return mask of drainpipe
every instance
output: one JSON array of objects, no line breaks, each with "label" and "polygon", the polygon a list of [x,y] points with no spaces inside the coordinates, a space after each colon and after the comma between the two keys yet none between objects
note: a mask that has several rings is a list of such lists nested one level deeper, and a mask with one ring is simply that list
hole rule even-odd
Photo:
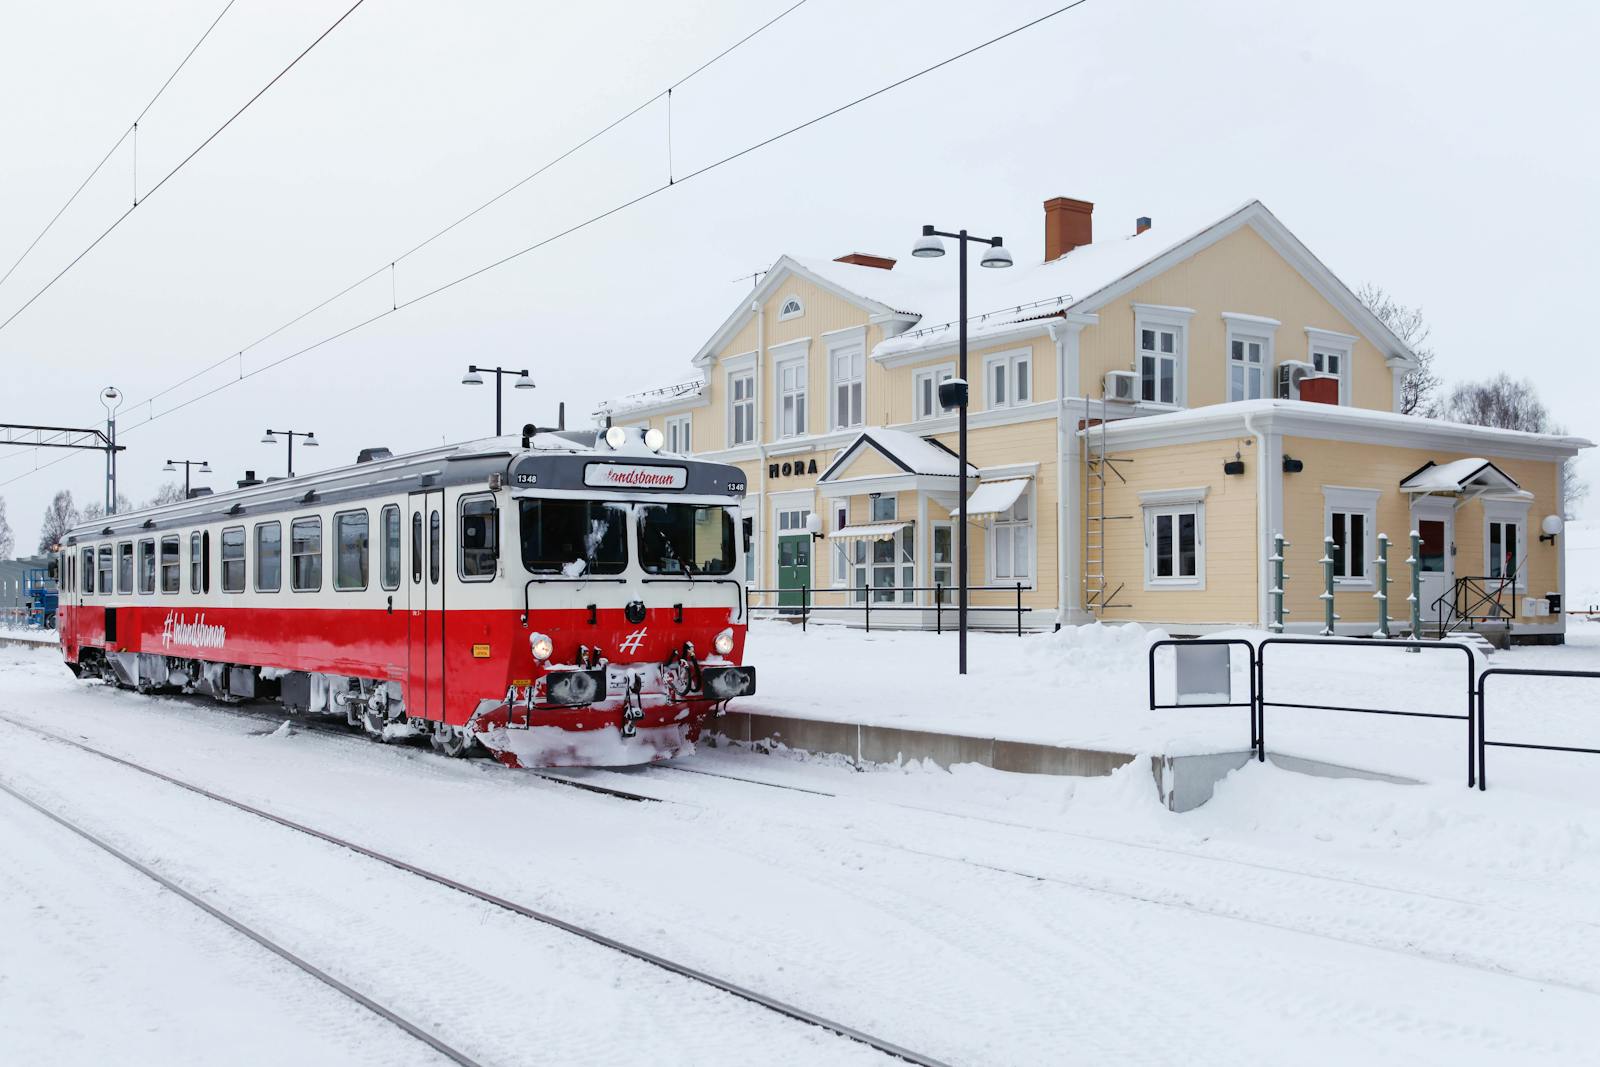
[{"label": "drainpipe", "polygon": [[755,317],[757,328],[757,342],[755,372],[755,428],[758,456],[760,495],[760,510],[756,518],[756,536],[758,569],[757,580],[758,587],[765,587],[765,517],[770,511],[767,489],[767,452],[765,442],[765,418],[766,398],[764,371],[765,342],[764,337],[764,309],[759,301],[753,300],[750,305],[750,310]]},{"label": "drainpipe", "polygon": [[[1068,481],[1067,470],[1069,441],[1076,447],[1076,436],[1069,433],[1065,344],[1065,338],[1058,334],[1058,324],[1051,323],[1047,325],[1047,331],[1055,346],[1057,397],[1057,531],[1058,627],[1067,625],[1069,620],[1068,584],[1069,572],[1069,539],[1069,525],[1073,520],[1068,498]],[[1073,463],[1078,458],[1074,446]]]},{"label": "drainpipe", "polygon": [[1258,589],[1258,608],[1259,624],[1264,628],[1270,627],[1271,617],[1267,591],[1270,587],[1269,566],[1265,558],[1267,547],[1272,543],[1270,493],[1269,449],[1266,438],[1255,425],[1256,412],[1243,416],[1245,430],[1256,440],[1257,454],[1256,458],[1258,505],[1257,540],[1258,552],[1256,564]]}]

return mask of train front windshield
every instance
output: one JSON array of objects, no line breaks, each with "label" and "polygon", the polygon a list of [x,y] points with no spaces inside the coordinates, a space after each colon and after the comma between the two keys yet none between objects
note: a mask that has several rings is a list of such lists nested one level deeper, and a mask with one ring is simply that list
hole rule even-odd
[{"label": "train front windshield", "polygon": [[649,574],[726,575],[733,570],[735,559],[734,521],[728,510],[722,506],[664,503],[639,505],[639,549],[641,566]]}]

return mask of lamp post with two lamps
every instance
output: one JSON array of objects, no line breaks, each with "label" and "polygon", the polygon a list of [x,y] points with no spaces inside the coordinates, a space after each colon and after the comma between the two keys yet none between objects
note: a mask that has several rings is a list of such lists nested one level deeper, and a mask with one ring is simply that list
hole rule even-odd
[{"label": "lamp post with two lamps", "polygon": [[947,410],[952,407],[958,408],[958,475],[960,482],[958,501],[958,672],[967,674],[968,594],[967,465],[969,384],[968,380],[967,247],[970,242],[985,246],[979,265],[988,268],[1007,268],[1013,266],[1013,260],[1001,237],[974,237],[965,229],[953,233],[936,230],[933,225],[925,225],[912,250],[913,257],[936,258],[946,254],[942,237],[958,241],[958,324],[958,373],[955,379],[940,384],[938,390],[941,405]]},{"label": "lamp post with two lamps", "polygon": [[287,442],[287,477],[294,477],[293,460],[293,441],[296,436],[305,438],[304,447],[319,447],[314,432],[307,432],[288,430],[277,430],[267,429],[260,442],[266,444],[275,444],[279,435],[283,436]]},{"label": "lamp post with two lamps", "polygon": [[115,415],[123,402],[123,395],[116,386],[107,386],[100,395],[100,399],[107,412],[106,421],[107,454],[105,511],[107,515],[115,514],[116,510],[116,427]]},{"label": "lamp post with two lamps", "polygon": [[182,464],[184,471],[184,498],[189,499],[191,491],[191,467],[197,468],[199,473],[206,474],[212,473],[208,461],[202,460],[198,461],[185,459],[181,460],[168,459],[163,469],[167,472],[175,472],[177,464]]},{"label": "lamp post with two lamps", "polygon": [[502,379],[506,376],[512,376],[516,378],[514,389],[531,389],[535,387],[528,369],[515,370],[498,367],[481,367],[470,364],[468,370],[461,380],[462,385],[484,385],[482,374],[491,373],[496,377],[495,436],[502,436]]}]

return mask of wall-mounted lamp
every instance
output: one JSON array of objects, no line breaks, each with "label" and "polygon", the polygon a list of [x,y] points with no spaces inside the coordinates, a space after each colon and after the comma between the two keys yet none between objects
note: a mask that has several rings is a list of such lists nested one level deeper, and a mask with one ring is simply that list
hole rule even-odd
[{"label": "wall-mounted lamp", "polygon": [[1301,473],[1304,468],[1304,464],[1302,460],[1292,458],[1286,454],[1282,460],[1282,471],[1285,473]]},{"label": "wall-mounted lamp", "polygon": [[1554,545],[1556,537],[1565,526],[1561,515],[1552,514],[1546,516],[1542,521],[1541,526],[1542,532],[1538,540]]},{"label": "wall-mounted lamp", "polygon": [[808,513],[806,521],[806,528],[813,540],[818,540],[823,538],[821,515],[815,512]]}]

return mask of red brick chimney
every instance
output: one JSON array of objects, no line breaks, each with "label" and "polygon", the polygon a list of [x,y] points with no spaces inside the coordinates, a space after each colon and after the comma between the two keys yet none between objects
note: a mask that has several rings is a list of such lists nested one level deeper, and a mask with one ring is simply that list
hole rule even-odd
[{"label": "red brick chimney", "polygon": [[836,262],[888,270],[892,270],[896,263],[896,259],[870,254],[855,252],[836,258]]},{"label": "red brick chimney", "polygon": [[1045,220],[1045,261],[1052,261],[1078,247],[1092,243],[1092,203],[1064,197],[1056,197],[1044,202]]}]

